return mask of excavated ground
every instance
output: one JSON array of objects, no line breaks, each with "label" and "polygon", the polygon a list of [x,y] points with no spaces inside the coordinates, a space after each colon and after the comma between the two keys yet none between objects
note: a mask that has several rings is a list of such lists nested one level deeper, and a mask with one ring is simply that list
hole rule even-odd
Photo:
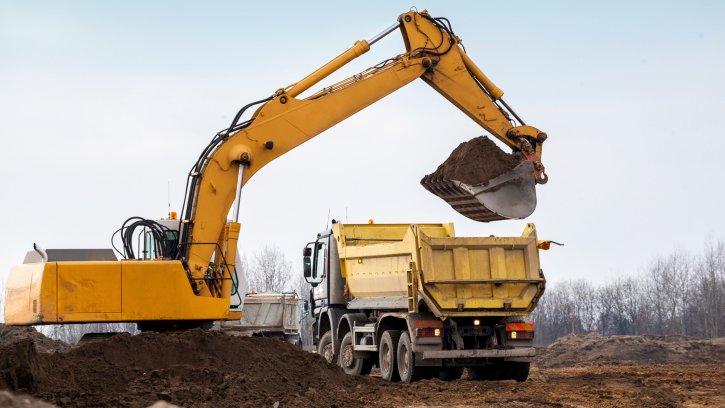
[{"label": "excavated ground", "polygon": [[[0,336],[0,387],[14,392],[0,394],[2,406],[43,406],[41,402],[17,394],[26,394],[62,406],[148,406],[160,400],[187,407],[273,406],[278,402],[281,407],[440,406],[490,406],[523,407],[556,406],[642,407],[725,406],[725,366],[723,362],[723,342],[643,336],[608,337],[592,335],[566,337],[543,351],[538,361],[542,368],[533,367],[529,381],[520,384],[512,381],[494,382],[425,380],[412,384],[389,384],[376,377],[351,378],[316,355],[307,353],[279,340],[230,336],[221,332],[190,331],[166,334],[146,333],[136,336],[124,334],[70,348],[62,345],[56,352],[36,347],[47,339],[33,332],[8,336],[9,327]],[[635,353],[627,357],[626,350],[634,344],[641,348],[641,343],[655,343],[654,348],[667,349],[666,353]],[[598,349],[610,343],[617,344],[621,353],[603,353]],[[564,357],[571,354],[581,356],[580,360]]]},{"label": "excavated ground", "polygon": [[474,186],[481,185],[498,176],[511,170],[521,162],[521,158],[515,155],[504,152],[490,139],[484,136],[479,136],[461,144],[453,150],[448,158],[437,168],[435,172],[425,177],[432,181],[455,180]]}]

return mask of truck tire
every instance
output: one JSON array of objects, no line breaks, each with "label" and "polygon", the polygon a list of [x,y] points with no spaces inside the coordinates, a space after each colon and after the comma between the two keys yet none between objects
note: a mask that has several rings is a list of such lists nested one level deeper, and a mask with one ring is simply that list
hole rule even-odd
[{"label": "truck tire", "polygon": [[487,381],[500,380],[498,372],[501,370],[495,365],[486,366],[468,367],[468,378],[471,380],[483,380]]},{"label": "truck tire", "polygon": [[443,367],[439,369],[437,375],[438,379],[445,381],[452,381],[457,380],[461,378],[463,373],[463,367]]},{"label": "truck tire", "polygon": [[415,360],[415,354],[412,348],[412,344],[409,333],[405,330],[400,336],[398,343],[396,360],[397,360],[398,373],[401,381],[406,382],[412,382],[420,379],[423,375],[424,367],[417,366]]},{"label": "truck tire", "polygon": [[355,376],[366,375],[370,373],[373,365],[372,359],[368,358],[357,358],[354,356],[353,343],[353,332],[349,332],[343,337],[338,355],[338,363],[346,374]]},{"label": "truck tire", "polygon": [[399,330],[387,330],[382,334],[379,347],[379,362],[378,367],[380,368],[381,376],[384,380],[395,382],[399,381],[396,358],[398,342],[401,335]]},{"label": "truck tire", "polygon": [[318,354],[324,358],[328,363],[334,364],[336,359],[335,358],[333,340],[331,331],[326,331],[320,339],[318,346]]},{"label": "truck tire", "polygon": [[468,367],[469,379],[474,380],[487,380],[491,381],[510,380],[514,380],[518,382],[523,382],[527,380],[530,369],[530,362],[500,362],[490,366],[478,367]]},{"label": "truck tire", "polygon": [[530,370],[530,362],[507,362],[510,366],[510,378],[518,382],[524,382],[527,380]]}]

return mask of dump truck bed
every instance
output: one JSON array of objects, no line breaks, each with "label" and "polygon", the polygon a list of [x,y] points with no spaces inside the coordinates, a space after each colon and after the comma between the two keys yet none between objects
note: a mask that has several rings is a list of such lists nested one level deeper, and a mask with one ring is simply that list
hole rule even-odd
[{"label": "dump truck bed", "polygon": [[453,224],[337,224],[333,230],[337,241],[342,275],[346,280],[350,300],[348,307],[367,309],[398,309],[416,313],[422,303],[437,316],[509,316],[526,315],[534,308],[544,289],[545,281],[540,268],[535,227],[529,223],[520,237],[455,237]]},{"label": "dump truck bed", "polygon": [[299,331],[297,310],[298,304],[298,299],[295,293],[264,293],[262,294],[247,294],[244,299],[243,314],[240,323],[241,329],[255,331],[269,331],[276,330],[282,332]]}]

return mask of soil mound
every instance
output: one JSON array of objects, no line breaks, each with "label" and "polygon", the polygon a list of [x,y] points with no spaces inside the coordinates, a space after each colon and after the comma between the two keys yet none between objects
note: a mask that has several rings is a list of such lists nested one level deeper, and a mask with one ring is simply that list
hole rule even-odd
[{"label": "soil mound", "polygon": [[541,350],[536,359],[537,365],[541,367],[552,367],[594,363],[609,363],[626,362],[649,363],[717,363],[725,361],[725,342],[723,338],[708,340],[695,339],[682,336],[629,335],[617,336],[606,336],[596,333],[574,334],[560,338],[546,348]]},{"label": "soil mound", "polygon": [[27,326],[7,326],[3,324],[0,324],[0,347],[13,344],[23,340],[31,340],[39,351],[46,352],[64,351],[68,349],[69,345],[61,341],[52,339],[37,331],[35,328]]},{"label": "soil mound", "polygon": [[485,136],[480,136],[461,144],[453,150],[448,158],[439,166],[435,172],[428,176],[433,180],[456,180],[474,186],[484,184],[490,180],[516,167],[521,161],[521,157],[515,154],[509,154],[500,149],[492,140]]},{"label": "soil mound", "polygon": [[56,406],[33,398],[25,395],[18,395],[11,393],[7,391],[0,391],[0,407],[13,408],[52,408]]},{"label": "soil mound", "polygon": [[270,406],[279,401],[281,406],[361,406],[369,402],[365,397],[350,401],[348,394],[374,380],[370,378],[359,379],[348,376],[316,355],[307,353],[285,342],[275,339],[231,336],[219,331],[192,330],[178,333],[144,333],[139,335],[119,334],[105,340],[83,344],[61,353],[39,353],[28,339],[0,348],[0,371],[3,379],[2,388],[28,393],[61,406],[148,406],[159,400],[182,406]]}]

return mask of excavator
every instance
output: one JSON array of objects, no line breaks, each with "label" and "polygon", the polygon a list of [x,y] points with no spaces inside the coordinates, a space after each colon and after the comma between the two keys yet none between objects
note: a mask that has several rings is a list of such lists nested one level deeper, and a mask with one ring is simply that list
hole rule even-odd
[{"label": "excavator", "polygon": [[[32,325],[99,322],[137,322],[141,330],[206,325],[213,321],[238,320],[242,314],[232,300],[237,288],[236,270],[237,242],[240,233],[239,212],[242,188],[258,171],[275,159],[347,118],[417,79],[422,79],[489,133],[523,158],[516,168],[484,185],[472,186],[453,180],[423,180],[424,187],[440,197],[465,216],[478,221],[492,221],[529,216],[536,205],[535,186],[547,180],[541,160],[542,146],[548,135],[536,128],[525,124],[503,99],[503,93],[470,58],[447,18],[433,17],[426,11],[410,11],[400,15],[394,24],[369,40],[362,40],[302,79],[240,109],[228,127],[217,133],[203,150],[189,172],[181,215],[160,222],[133,216],[116,233],[123,243],[120,261],[112,250],[94,249],[43,249],[36,245],[26,256],[24,263],[11,269],[6,286],[5,323],[11,325]],[[303,93],[337,70],[368,51],[372,45],[396,30],[402,34],[405,51],[344,80],[302,97]],[[134,236],[148,243],[142,253],[133,253]],[[252,117],[242,121],[245,112],[254,107]]]}]

